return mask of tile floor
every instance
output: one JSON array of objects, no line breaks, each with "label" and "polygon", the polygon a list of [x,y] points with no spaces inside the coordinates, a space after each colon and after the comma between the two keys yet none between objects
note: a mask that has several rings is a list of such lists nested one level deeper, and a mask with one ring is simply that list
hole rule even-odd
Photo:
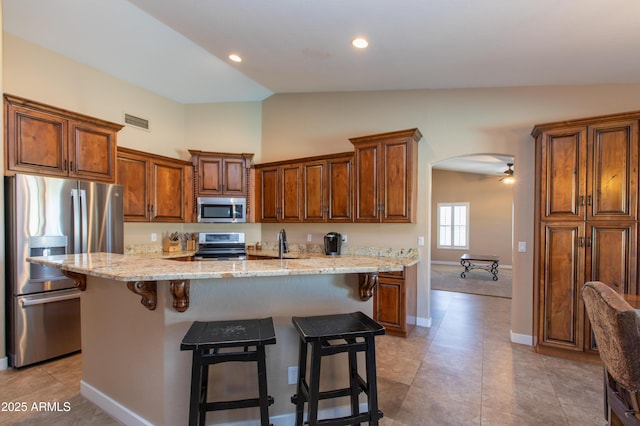
[{"label": "tile floor", "polygon": [[[600,366],[537,355],[530,347],[509,343],[510,299],[440,291],[432,291],[432,328],[419,328],[406,339],[384,336],[377,339],[379,397],[384,416],[382,424],[396,426],[443,425],[604,425],[602,405],[602,370]],[[27,402],[28,412],[16,413],[0,412],[0,425],[85,425],[114,426],[119,424],[79,394],[79,380],[81,372],[81,358],[80,354],[17,371],[11,369],[0,372],[0,403]],[[49,401],[53,398],[61,402],[60,407],[50,406],[48,411],[32,411],[32,402]],[[70,402],[70,410],[65,411],[64,402]]]}]

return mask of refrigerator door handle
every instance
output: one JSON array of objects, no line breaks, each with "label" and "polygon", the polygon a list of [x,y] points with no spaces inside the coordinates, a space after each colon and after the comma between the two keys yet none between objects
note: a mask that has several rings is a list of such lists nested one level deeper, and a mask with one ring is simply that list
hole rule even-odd
[{"label": "refrigerator door handle", "polygon": [[88,228],[87,200],[86,190],[83,189],[79,191],[80,195],[80,217],[79,217],[82,235],[81,239],[82,245],[82,253],[88,253],[88,238],[89,240]]},{"label": "refrigerator door handle", "polygon": [[79,211],[80,207],[79,206],[80,201],[78,191],[77,189],[71,189],[71,194],[72,206],[71,217],[73,232],[73,253],[81,253],[81,240],[82,236],[80,227],[79,216],[80,218]]},{"label": "refrigerator door handle", "polygon": [[70,294],[34,299],[30,299],[22,300],[22,307],[24,308],[30,306],[40,305],[55,302],[80,298],[80,291]]}]

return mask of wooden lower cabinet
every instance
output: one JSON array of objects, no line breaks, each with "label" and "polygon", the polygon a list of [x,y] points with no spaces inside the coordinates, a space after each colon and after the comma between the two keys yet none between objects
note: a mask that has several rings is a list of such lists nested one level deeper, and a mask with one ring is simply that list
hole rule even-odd
[{"label": "wooden lower cabinet", "polygon": [[416,323],[417,311],[417,264],[407,267],[402,271],[394,272],[381,272],[378,276],[378,283],[374,291],[373,301],[374,305],[373,313],[374,319],[380,323],[385,327],[387,334],[405,337],[414,329]]},{"label": "wooden lower cabinet", "polygon": [[124,211],[125,221],[132,222],[189,222],[192,209],[192,166],[190,162],[170,158],[124,148],[118,148],[117,175],[117,183],[124,186]]},{"label": "wooden lower cabinet", "polygon": [[601,222],[577,222],[543,223],[540,232],[540,268],[538,272],[539,287],[538,331],[537,352],[555,355],[572,352],[579,358],[590,355],[597,355],[597,345],[593,338],[589,321],[584,308],[581,291],[585,281],[603,281],[621,294],[637,294],[637,257],[636,252],[637,226],[635,222],[614,223],[603,221]]}]

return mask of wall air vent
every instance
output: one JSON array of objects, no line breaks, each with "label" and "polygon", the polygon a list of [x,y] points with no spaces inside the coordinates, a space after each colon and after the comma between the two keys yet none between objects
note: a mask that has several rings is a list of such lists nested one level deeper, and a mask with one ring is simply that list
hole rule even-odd
[{"label": "wall air vent", "polygon": [[134,115],[129,114],[125,113],[124,116],[124,120],[125,124],[135,127],[140,128],[145,130],[149,130],[149,120],[134,116]]}]

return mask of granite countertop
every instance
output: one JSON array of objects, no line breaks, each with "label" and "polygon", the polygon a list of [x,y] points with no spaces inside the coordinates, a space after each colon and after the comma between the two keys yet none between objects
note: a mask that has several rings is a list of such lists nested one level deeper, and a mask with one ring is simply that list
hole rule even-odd
[{"label": "granite countertop", "polygon": [[[287,259],[274,259],[235,261],[206,261],[184,262],[174,260],[170,258],[189,256],[191,252],[178,252],[165,256],[161,254],[149,255],[128,255],[109,253],[97,253],[30,257],[27,261],[77,273],[120,281],[186,280],[220,278],[303,275],[361,273],[399,271],[418,262],[418,258],[377,257],[363,256],[329,256],[306,253],[300,253],[301,258],[292,258],[296,253],[287,253]],[[268,255],[266,251],[249,254],[263,254]]]}]

